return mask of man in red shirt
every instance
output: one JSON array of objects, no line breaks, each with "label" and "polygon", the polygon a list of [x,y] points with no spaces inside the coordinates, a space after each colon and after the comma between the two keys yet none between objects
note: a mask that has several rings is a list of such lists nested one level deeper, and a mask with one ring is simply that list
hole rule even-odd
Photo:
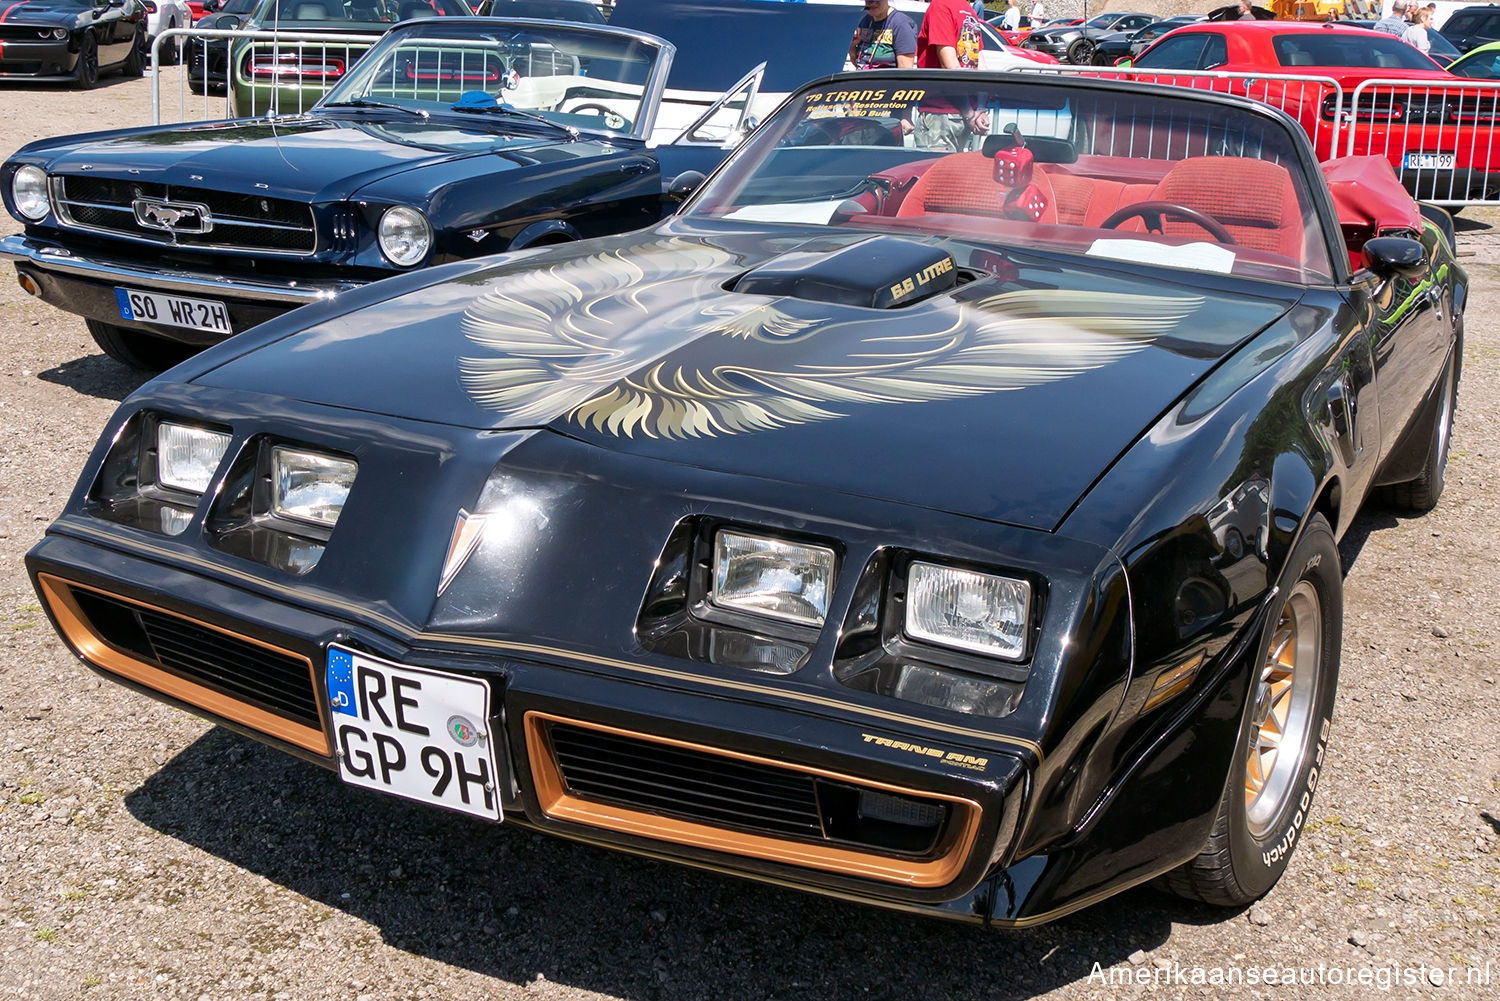
[{"label": "man in red shirt", "polygon": [[[931,0],[917,39],[917,67],[922,68],[977,69],[983,41],[973,9],[965,0]],[[917,145],[930,148],[944,146],[963,151],[971,145],[970,137],[987,134],[990,124],[988,112],[982,108],[954,108],[951,113],[934,113],[938,109],[924,109],[917,116],[915,141]]]},{"label": "man in red shirt", "polygon": [[924,68],[970,69],[978,68],[979,56],[983,43],[972,6],[963,0],[931,0],[917,39],[917,67]]}]

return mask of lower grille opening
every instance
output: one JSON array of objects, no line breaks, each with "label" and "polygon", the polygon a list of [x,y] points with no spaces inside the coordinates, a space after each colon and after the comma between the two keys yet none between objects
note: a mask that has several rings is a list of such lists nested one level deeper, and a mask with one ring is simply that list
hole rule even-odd
[{"label": "lower grille opening", "polygon": [[315,690],[311,662],[306,658],[159,608],[41,575],[42,590],[64,633],[89,663],[191,705],[321,754],[329,753]]},{"label": "lower grille opening", "polygon": [[979,809],[976,803],[951,797],[895,788],[825,771],[536,713],[526,714],[526,735],[538,797],[548,817],[679,843],[920,886],[942,885],[957,875],[977,832]]},{"label": "lower grille opening", "polygon": [[[873,850],[917,854],[933,849],[949,811],[944,804],[861,788],[853,784],[754,762],[747,762],[585,728],[560,724],[551,727],[551,740],[566,787],[576,795],[711,824],[774,835],[845,844]],[[899,822],[877,815],[882,809]]]}]

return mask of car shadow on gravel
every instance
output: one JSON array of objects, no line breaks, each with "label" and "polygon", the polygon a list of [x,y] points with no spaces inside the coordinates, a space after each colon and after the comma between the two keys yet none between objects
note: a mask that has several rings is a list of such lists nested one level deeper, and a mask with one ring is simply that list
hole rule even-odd
[{"label": "car shadow on gravel", "polygon": [[80,357],[38,373],[38,378],[92,397],[121,401],[151,377],[147,374],[135,371],[101,354]]},{"label": "car shadow on gravel", "polygon": [[[940,995],[948,999],[1025,999],[1067,984],[1151,970],[1131,965],[1167,942],[1174,923],[1205,924],[1232,919],[1235,912],[1183,903],[1141,888],[1037,929],[998,931],[846,903],[535,834],[517,825],[493,825],[344,786],[334,774],[218,728],[192,744],[124,798],[131,815],[165,835],[375,927],[389,947],[521,986],[538,979],[623,998],[710,999],[724,1001],[862,996],[874,999]],[[325,935],[320,907],[281,903],[289,943]],[[205,890],[203,900],[183,902],[210,912],[222,902]]]}]

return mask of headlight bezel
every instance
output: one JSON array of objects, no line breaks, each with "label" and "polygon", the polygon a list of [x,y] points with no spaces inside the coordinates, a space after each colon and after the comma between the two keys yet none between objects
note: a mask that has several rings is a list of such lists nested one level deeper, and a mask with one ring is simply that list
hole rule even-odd
[{"label": "headlight bezel", "polygon": [[[233,432],[229,426],[192,415],[144,409],[131,415],[114,435],[113,442],[90,487],[87,502],[89,513],[112,522],[169,537],[181,536],[192,524],[205,500],[214,496],[224,470],[232,460]],[[225,451],[220,454],[201,491],[192,489],[192,484],[161,479],[161,425],[166,424],[226,436]]]},{"label": "headlight bezel", "polygon": [[[12,203],[23,220],[34,223],[44,220],[51,212],[48,176],[44,169],[34,164],[22,164],[12,175],[10,192]],[[23,197],[21,186],[23,177],[32,179],[31,183],[38,186]],[[27,205],[35,206],[33,211],[28,211]]]},{"label": "headlight bezel", "polygon": [[382,212],[376,226],[376,243],[383,257],[392,264],[402,268],[414,268],[428,260],[434,249],[434,230],[426,214],[416,207],[407,205],[392,205]]}]

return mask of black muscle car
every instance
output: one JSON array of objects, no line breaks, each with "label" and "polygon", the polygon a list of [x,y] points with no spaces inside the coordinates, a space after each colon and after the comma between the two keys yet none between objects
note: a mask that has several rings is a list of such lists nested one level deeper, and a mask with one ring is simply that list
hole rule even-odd
[{"label": "black muscle car", "polygon": [[[101,348],[124,363],[150,371],[167,367],[193,351],[300,305],[371,281],[434,263],[639,228],[662,217],[661,153],[646,147],[674,49],[651,35],[598,25],[466,17],[412,21],[392,31],[350,77],[307,115],[138,129],[41,140],[22,148],[0,168],[5,207],[25,225],[25,233],[0,240],[0,255],[14,259],[24,289],[84,318]],[[709,166],[725,154],[712,148]]]},{"label": "black muscle car", "polygon": [[1339,538],[1374,491],[1409,509],[1430,508],[1442,491],[1468,288],[1445,213],[1420,210],[1375,157],[1319,164],[1296,121],[1243,98],[1125,82],[1005,74],[885,71],[825,78],[801,88],[672,217],[642,232],[430,268],[311,306],[216,346],[136,391],[109,421],[63,513],[26,559],[36,588],[65,642],[99,673],[331,769],[349,784],[491,820],[889,907],[1007,927],[1041,922],[1158,875],[1181,894],[1229,906],[1259,898],[1284,872],[1327,761],[1342,634]]},{"label": "black muscle car", "polygon": [[1020,47],[1049,54],[1064,62],[1083,65],[1092,63],[1097,43],[1110,34],[1137,30],[1159,19],[1153,14],[1130,12],[1105,12],[1080,23],[1054,26],[1034,30],[1021,40]]},{"label": "black muscle car", "polygon": [[95,88],[102,73],[119,70],[125,76],[141,77],[148,54],[147,10],[139,0],[20,0],[0,6],[0,80],[22,78],[32,81],[69,81],[82,90]]}]

